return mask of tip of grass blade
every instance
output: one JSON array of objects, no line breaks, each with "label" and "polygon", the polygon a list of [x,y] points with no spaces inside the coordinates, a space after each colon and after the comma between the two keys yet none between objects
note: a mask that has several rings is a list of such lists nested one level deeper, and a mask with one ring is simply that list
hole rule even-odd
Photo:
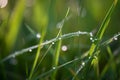
[{"label": "tip of grass blade", "polygon": [[114,5],[116,5],[118,1],[119,0],[114,0]]}]

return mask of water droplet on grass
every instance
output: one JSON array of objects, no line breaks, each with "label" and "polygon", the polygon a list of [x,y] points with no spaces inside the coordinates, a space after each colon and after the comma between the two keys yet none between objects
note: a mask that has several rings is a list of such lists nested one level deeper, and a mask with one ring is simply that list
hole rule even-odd
[{"label": "water droplet on grass", "polygon": [[29,52],[32,52],[32,49],[29,49]]},{"label": "water droplet on grass", "polygon": [[115,40],[118,40],[118,38],[116,37],[112,38]]},{"label": "water droplet on grass", "polygon": [[61,38],[58,39],[61,40]]},{"label": "water droplet on grass", "polygon": [[95,40],[91,37],[90,38],[90,39],[93,43]]},{"label": "water droplet on grass", "polygon": [[53,45],[56,43],[52,42],[52,46]]},{"label": "water droplet on grass", "polygon": [[85,62],[82,62],[82,66],[85,66]]},{"label": "water droplet on grass", "polygon": [[56,69],[56,67],[52,67],[52,69]]},{"label": "water droplet on grass", "polygon": [[91,36],[90,38],[91,42],[93,39]]},{"label": "water droplet on grass", "polygon": [[41,36],[38,32],[36,35],[37,38],[40,38]]}]

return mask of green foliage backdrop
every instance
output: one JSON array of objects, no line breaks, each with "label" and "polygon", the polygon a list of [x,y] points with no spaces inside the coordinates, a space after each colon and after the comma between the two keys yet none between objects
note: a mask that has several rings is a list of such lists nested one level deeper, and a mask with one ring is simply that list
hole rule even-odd
[{"label": "green foliage backdrop", "polygon": [[[120,17],[120,0],[0,0],[0,80],[120,80],[120,68],[119,70],[120,64]],[[1,6],[5,4],[1,2],[8,1],[7,5],[4,7]]]}]

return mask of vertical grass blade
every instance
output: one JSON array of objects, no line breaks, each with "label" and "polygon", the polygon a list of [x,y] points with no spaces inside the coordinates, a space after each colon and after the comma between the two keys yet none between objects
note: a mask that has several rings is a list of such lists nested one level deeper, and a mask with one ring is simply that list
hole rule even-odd
[{"label": "vertical grass blade", "polygon": [[[58,37],[60,37],[62,34],[62,30],[65,19],[67,18],[70,10],[69,6],[66,13],[66,14],[63,20],[62,19],[63,22],[61,26],[60,25],[60,29],[56,37],[56,38],[59,38],[58,44],[57,42],[57,46],[53,59],[53,66],[52,64],[53,68],[53,69],[57,67],[59,60],[60,51],[62,42],[61,38]],[[57,70],[55,70],[51,76],[51,79],[53,80],[57,80],[55,79],[56,77]]]},{"label": "vertical grass blade", "polygon": [[[59,40],[57,44],[56,43],[57,47],[53,58],[53,69],[57,67],[59,61],[59,57],[60,53],[62,40]],[[53,79],[51,80],[56,80],[55,77],[56,79],[57,68],[53,73],[51,77]]]},{"label": "vertical grass blade", "polygon": [[107,51],[110,58],[108,61],[108,62],[103,69],[101,73],[100,78],[103,78],[105,74],[108,70],[110,67],[111,69],[111,70],[113,74],[111,77],[111,78],[116,79],[116,74],[117,76],[116,71],[116,63],[114,57],[114,56],[111,49],[109,45],[107,45]]},{"label": "vertical grass blade", "polygon": [[103,38],[102,37],[106,29],[107,28],[111,18],[112,13],[116,5],[117,1],[118,0],[114,0],[114,1],[107,13],[102,23],[98,32],[96,36],[99,40]]},{"label": "vertical grass blade", "polygon": [[104,34],[104,33],[107,28],[111,18],[112,13],[117,3],[117,0],[114,0],[112,4],[105,17],[100,27],[100,28],[97,33],[96,37],[98,40],[94,43],[92,45],[89,52],[89,55],[92,55],[94,53],[95,49],[95,47],[96,49],[98,44],[99,46],[99,43],[101,40]]},{"label": "vertical grass blade", "polygon": [[[114,10],[117,3],[117,0],[114,0],[112,4],[105,17],[100,27],[100,29],[99,29],[95,38],[97,38],[97,42],[96,40],[94,43],[93,42],[89,51],[89,56],[95,56],[96,58],[98,57],[94,55],[99,55],[95,53],[97,52],[99,48],[100,42],[101,41],[104,34],[107,28],[110,21],[113,10]],[[94,58],[92,61],[93,68],[94,66],[94,71],[97,71],[94,73],[98,74],[97,76],[96,74],[98,80],[99,78],[99,71],[98,63],[98,59],[95,60]]]},{"label": "vertical grass blade", "polygon": [[[43,4],[38,1],[40,0],[38,0],[35,2],[34,9],[34,15],[35,21],[34,21],[36,25],[36,26],[41,32],[41,36],[39,44],[41,44],[43,42],[46,32],[47,28],[46,30],[48,23],[48,19],[47,12],[44,8],[46,7],[42,5]],[[30,72],[30,74],[28,78],[28,80],[31,80],[36,67],[36,64],[37,66],[39,55],[40,57],[41,46],[38,46],[38,47],[35,58],[33,64],[32,68]]]},{"label": "vertical grass blade", "polygon": [[7,45],[7,49],[9,49],[10,50],[14,44],[16,40],[16,38],[20,28],[20,24],[22,20],[25,7],[25,3],[27,3],[25,1],[27,0],[19,0],[16,5],[14,10],[9,20],[9,25],[8,23],[9,30],[6,36],[6,39],[5,40]]}]

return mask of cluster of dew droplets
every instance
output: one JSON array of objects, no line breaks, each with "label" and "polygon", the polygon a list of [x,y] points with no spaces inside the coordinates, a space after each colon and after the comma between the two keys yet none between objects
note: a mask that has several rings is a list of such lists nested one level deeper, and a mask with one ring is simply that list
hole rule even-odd
[{"label": "cluster of dew droplets", "polygon": [[94,37],[92,32],[89,33],[90,37],[90,39],[93,43],[94,42],[98,40],[96,38],[92,38]]},{"label": "cluster of dew droplets", "polygon": [[91,32],[89,33],[90,37],[90,39],[93,43],[94,42],[93,35],[93,33]]}]

